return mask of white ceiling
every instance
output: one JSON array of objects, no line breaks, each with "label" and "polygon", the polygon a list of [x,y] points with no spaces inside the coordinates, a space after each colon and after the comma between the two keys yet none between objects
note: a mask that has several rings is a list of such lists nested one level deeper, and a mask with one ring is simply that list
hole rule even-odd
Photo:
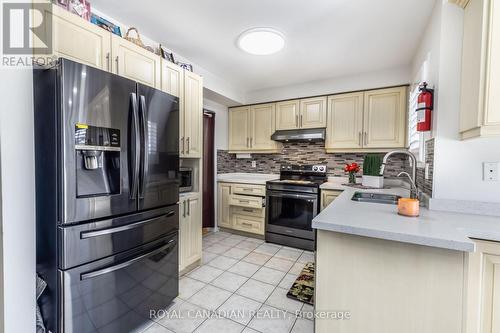
[{"label": "white ceiling", "polygon": [[[141,33],[159,42],[216,75],[246,91],[282,86],[403,66],[411,62],[433,8],[435,0],[252,0],[151,0],[147,1],[127,0],[93,0],[92,5],[113,18],[129,25],[137,27]],[[246,54],[237,48],[236,39],[241,32],[249,28],[262,26],[274,27],[286,35],[286,44],[284,50],[272,56],[257,56]]]}]

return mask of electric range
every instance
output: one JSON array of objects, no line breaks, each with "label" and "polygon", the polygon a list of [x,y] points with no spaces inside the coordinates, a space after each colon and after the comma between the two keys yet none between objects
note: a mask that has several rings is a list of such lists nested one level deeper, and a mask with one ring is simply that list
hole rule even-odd
[{"label": "electric range", "polygon": [[312,229],[312,219],[319,213],[320,201],[320,185],[327,181],[327,169],[326,165],[306,165],[302,166],[294,165],[282,165],[280,171],[280,179],[266,182],[266,229],[265,240],[269,242],[313,251],[315,248],[315,230]]}]

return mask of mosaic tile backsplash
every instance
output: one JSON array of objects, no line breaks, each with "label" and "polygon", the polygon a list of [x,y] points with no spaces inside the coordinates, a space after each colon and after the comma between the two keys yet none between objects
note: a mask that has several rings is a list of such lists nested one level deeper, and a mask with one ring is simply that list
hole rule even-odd
[{"label": "mosaic tile backsplash", "polygon": [[[279,173],[281,164],[307,165],[316,164],[326,164],[328,167],[328,172],[329,176],[348,176],[343,170],[346,163],[356,162],[362,166],[363,161],[365,154],[359,153],[347,153],[331,154],[325,152],[324,142],[316,142],[310,143],[298,142],[284,143],[281,153],[275,154],[252,154],[252,159],[237,159],[235,154],[230,154],[224,150],[218,150],[217,157],[217,161],[218,173],[232,173],[236,172],[255,173]],[[386,170],[386,176],[395,177],[400,172],[405,170],[406,159],[402,158],[394,157],[391,161]],[[252,161],[256,161],[256,169],[251,166]],[[360,171],[359,175],[363,175]]]},{"label": "mosaic tile backsplash", "polygon": [[[252,154],[250,159],[237,159],[235,154],[231,154],[224,150],[217,150],[217,169],[219,174],[240,172],[247,173],[279,173],[281,164],[295,164],[299,165],[324,164],[328,166],[328,176],[346,177],[347,175],[343,170],[345,164],[355,162],[362,165],[365,154],[361,153],[345,153],[331,154],[325,152],[324,142],[316,142],[312,143],[302,142],[283,143],[283,148],[281,152],[276,154]],[[391,163],[386,167],[385,177],[396,177],[399,172],[404,171],[408,171],[409,165],[405,157],[396,157],[391,158]],[[432,191],[432,177],[428,180],[424,180],[424,169],[418,169],[417,182],[422,190],[430,195]],[[428,153],[432,147],[432,154],[429,154],[431,164],[433,157],[433,139],[427,142]],[[256,161],[256,168],[252,167],[252,161]],[[432,175],[432,166],[430,169],[430,175]],[[359,177],[363,172],[359,172]]]}]

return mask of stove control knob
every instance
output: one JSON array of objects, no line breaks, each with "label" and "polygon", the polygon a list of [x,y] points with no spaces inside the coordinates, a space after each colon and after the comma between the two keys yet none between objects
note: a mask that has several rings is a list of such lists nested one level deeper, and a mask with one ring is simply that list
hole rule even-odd
[{"label": "stove control knob", "polygon": [[318,166],[313,166],[313,171],[318,171]]},{"label": "stove control knob", "polygon": [[319,166],[319,168],[318,168],[320,172],[325,172],[326,170],[325,171],[326,167],[324,166]]}]

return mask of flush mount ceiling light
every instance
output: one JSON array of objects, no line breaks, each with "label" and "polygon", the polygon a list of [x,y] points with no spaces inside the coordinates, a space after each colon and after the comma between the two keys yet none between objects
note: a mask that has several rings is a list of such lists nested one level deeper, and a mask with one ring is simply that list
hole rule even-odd
[{"label": "flush mount ceiling light", "polygon": [[285,42],[284,35],[280,32],[274,29],[270,28],[253,28],[243,32],[239,37],[237,43],[239,48],[248,53],[255,55],[268,55],[276,53],[281,50],[284,46]]}]

